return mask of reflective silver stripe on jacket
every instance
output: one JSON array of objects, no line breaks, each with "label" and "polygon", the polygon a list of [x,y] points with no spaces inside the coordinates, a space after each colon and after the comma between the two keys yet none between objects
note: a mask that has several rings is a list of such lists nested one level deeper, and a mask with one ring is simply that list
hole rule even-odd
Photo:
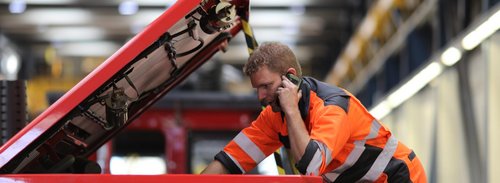
[{"label": "reflective silver stripe on jacket", "polygon": [[398,140],[393,136],[391,136],[387,142],[383,150],[379,155],[367,173],[359,180],[362,181],[375,181],[381,174],[393,156],[397,148],[398,144]]},{"label": "reflective silver stripe on jacket", "polygon": [[242,132],[241,132],[233,139],[236,144],[246,153],[257,163],[261,162],[266,157],[264,154],[257,145],[253,142]]},{"label": "reflective silver stripe on jacket", "polygon": [[330,149],[323,143],[315,140],[312,141],[317,144],[319,148],[318,148],[313,156],[313,157],[309,163],[309,164],[306,169],[306,174],[309,175],[319,175],[319,170],[323,160],[323,153],[325,156],[325,164],[327,165],[331,162],[332,158],[331,153],[332,153]]},{"label": "reflective silver stripe on jacket", "polygon": [[242,167],[237,160],[228,153],[226,152],[225,154],[233,161],[243,174],[245,174],[246,173],[244,169]]},{"label": "reflective silver stripe on jacket", "polygon": [[372,139],[376,137],[377,137],[379,131],[381,126],[376,120],[373,120],[370,128],[370,132],[366,137],[366,138],[362,140],[358,140],[354,142],[355,147],[354,148],[348,156],[344,163],[331,172],[324,174],[325,178],[332,182],[336,180],[339,175],[352,166],[355,164],[365,149],[365,146],[366,140]]}]

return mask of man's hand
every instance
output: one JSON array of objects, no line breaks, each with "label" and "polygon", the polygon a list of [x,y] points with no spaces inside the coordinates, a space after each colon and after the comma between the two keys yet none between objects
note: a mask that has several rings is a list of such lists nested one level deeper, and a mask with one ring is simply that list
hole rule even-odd
[{"label": "man's hand", "polygon": [[284,113],[289,113],[298,112],[298,103],[300,99],[302,96],[302,92],[297,90],[299,89],[297,85],[293,84],[286,76],[282,76],[282,86],[277,88],[277,92],[279,99],[281,108]]},{"label": "man's hand", "polygon": [[229,173],[227,169],[218,161],[217,160],[213,160],[201,173],[202,174],[227,174]]}]

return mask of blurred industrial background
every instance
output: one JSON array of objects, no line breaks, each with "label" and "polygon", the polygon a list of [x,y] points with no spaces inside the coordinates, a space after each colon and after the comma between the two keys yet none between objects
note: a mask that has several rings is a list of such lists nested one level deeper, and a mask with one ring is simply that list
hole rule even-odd
[{"label": "blurred industrial background", "polygon": [[[497,0],[251,0],[250,22],[258,42],[279,41],[287,44],[294,50],[303,66],[304,75],[309,75],[351,91],[380,119],[393,131],[398,139],[414,149],[425,166],[429,182],[500,182],[499,157],[494,155],[500,153],[500,123],[500,45],[500,4]],[[50,105],[52,94],[67,91],[173,4],[174,0],[0,0],[0,80],[26,82],[27,119],[23,126]],[[259,110],[254,91],[241,70],[248,56],[244,35],[240,34],[231,41],[226,53],[219,53],[192,75],[122,134],[97,152],[114,158],[107,171],[113,173],[198,173],[220,148],[241,128],[248,124],[244,122],[251,120]],[[174,145],[183,146],[181,160],[170,161],[177,156],[169,154]],[[134,168],[132,162],[141,156],[150,169]],[[8,83],[2,82],[2,99],[17,95],[3,89]],[[236,108],[241,109],[236,117],[225,111]],[[234,105],[235,99],[246,105]],[[184,167],[183,171],[175,172],[178,167]],[[219,119],[225,122],[217,125]]]}]

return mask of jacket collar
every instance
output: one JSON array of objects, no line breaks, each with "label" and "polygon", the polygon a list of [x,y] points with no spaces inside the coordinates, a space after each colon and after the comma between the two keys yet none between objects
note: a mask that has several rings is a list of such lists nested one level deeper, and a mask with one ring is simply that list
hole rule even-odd
[{"label": "jacket collar", "polygon": [[302,92],[302,96],[298,104],[300,113],[303,120],[306,121],[307,118],[309,113],[310,101],[310,86],[306,83],[308,82],[302,82],[300,89]]}]

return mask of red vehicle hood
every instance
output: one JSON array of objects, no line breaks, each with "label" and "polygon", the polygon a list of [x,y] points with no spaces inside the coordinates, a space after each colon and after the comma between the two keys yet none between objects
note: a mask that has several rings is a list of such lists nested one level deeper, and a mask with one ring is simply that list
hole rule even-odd
[{"label": "red vehicle hood", "polygon": [[197,1],[191,0],[179,0],[141,32],[128,42],[120,49],[58,100],[0,148],[0,173],[55,173],[62,172],[83,173],[74,165],[83,160],[130,123],[155,102],[167,93],[224,46],[229,39],[241,30],[241,19],[248,15],[248,0],[234,1],[225,4],[214,0]]}]

